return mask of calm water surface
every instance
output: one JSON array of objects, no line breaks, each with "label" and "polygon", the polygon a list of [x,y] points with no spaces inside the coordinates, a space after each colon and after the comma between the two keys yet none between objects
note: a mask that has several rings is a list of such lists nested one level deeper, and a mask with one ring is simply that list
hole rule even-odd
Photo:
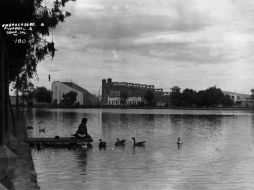
[{"label": "calm water surface", "polygon": [[[68,136],[74,133],[83,116],[88,118],[88,131],[94,140],[93,148],[86,151],[81,149],[75,150],[48,148],[38,151],[33,149],[32,154],[36,171],[38,175],[38,183],[42,190],[53,189],[57,190],[82,189],[115,190],[121,189],[126,190],[136,189],[181,190],[240,189],[254,189],[254,111],[233,111],[163,110],[107,109],[34,109],[26,111],[27,125],[32,125],[35,129],[27,131],[30,137],[41,137]],[[133,149],[131,137],[135,137],[139,141],[146,140],[146,146]],[[117,138],[125,138],[127,142],[125,148],[116,148],[114,144]],[[106,141],[108,145],[106,150],[98,150],[98,141],[99,137]],[[177,137],[181,137],[184,144],[180,147],[176,146]],[[38,130],[45,128],[45,133]]]}]

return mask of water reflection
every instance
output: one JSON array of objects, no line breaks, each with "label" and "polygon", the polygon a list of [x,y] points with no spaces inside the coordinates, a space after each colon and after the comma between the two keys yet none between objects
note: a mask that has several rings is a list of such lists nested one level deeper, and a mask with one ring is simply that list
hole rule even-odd
[{"label": "water reflection", "polygon": [[180,150],[182,145],[183,144],[177,144],[178,150]]},{"label": "water reflection", "polygon": [[[193,189],[250,189],[254,188],[254,182],[251,177],[254,172],[254,135],[253,131],[254,117],[252,112],[212,111],[193,111],[193,115],[189,110],[112,110],[88,109],[70,110],[50,109],[27,111],[27,124],[35,126],[29,136],[67,136],[75,131],[83,116],[88,117],[88,131],[94,139],[93,148],[86,150],[78,149],[74,150],[62,149],[52,149],[46,148],[42,151],[33,151],[33,157],[41,189],[124,189],[174,189],[178,190]],[[146,147],[133,147],[132,136],[139,141],[146,141]],[[116,138],[126,139],[126,145],[122,147],[115,147]],[[99,149],[98,142],[100,138],[107,142],[107,149]],[[39,133],[40,126],[46,127],[45,133]],[[183,141],[183,145],[177,145],[178,136]]]},{"label": "water reflection", "polygon": [[89,154],[89,149],[88,151],[84,150],[85,151],[79,150],[77,155],[75,156],[77,156],[76,160],[80,161],[77,163],[77,165],[80,170],[80,175],[86,175],[87,158],[87,154]]}]

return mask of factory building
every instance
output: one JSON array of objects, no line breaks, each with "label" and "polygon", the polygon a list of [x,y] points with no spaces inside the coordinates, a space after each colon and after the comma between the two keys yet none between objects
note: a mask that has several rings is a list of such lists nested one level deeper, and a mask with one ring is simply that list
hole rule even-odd
[{"label": "factory building", "polygon": [[102,81],[102,98],[101,103],[104,105],[120,105],[122,96],[125,95],[126,97],[126,104],[129,105],[138,105],[145,101],[144,97],[147,92],[148,91],[152,91],[154,95],[154,101],[157,102],[161,102],[165,104],[169,104],[169,92],[163,92],[163,89],[159,88],[155,89],[154,85],[141,84],[137,83],[117,82],[113,82],[111,78],[106,79],[108,80],[104,79]]}]

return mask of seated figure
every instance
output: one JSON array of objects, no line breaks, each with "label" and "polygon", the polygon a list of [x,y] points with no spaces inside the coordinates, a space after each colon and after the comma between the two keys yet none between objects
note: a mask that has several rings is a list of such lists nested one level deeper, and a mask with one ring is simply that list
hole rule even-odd
[{"label": "seated figure", "polygon": [[86,127],[87,119],[88,118],[83,118],[81,124],[79,126],[77,131],[76,132],[75,137],[78,138],[85,138],[90,137],[90,136],[87,131],[87,125]]}]

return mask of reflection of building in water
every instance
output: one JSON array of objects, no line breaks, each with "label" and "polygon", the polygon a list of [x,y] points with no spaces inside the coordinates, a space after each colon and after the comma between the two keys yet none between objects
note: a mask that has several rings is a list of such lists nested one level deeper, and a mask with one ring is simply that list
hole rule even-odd
[{"label": "reflection of building in water", "polygon": [[125,101],[127,105],[140,105],[140,104],[145,102],[145,101],[144,97],[147,92],[147,91],[151,91],[154,95],[154,101],[158,104],[162,105],[169,104],[169,97],[170,93],[168,92],[163,92],[163,89],[160,88],[155,90],[154,85],[140,84],[136,83],[118,82],[112,82],[112,78],[108,78],[107,80],[105,79],[102,80],[102,104],[113,105],[121,105],[121,98],[126,95],[126,101]]},{"label": "reflection of building in water", "polygon": [[72,82],[65,82],[55,81],[52,83],[53,101],[57,101],[58,105],[61,102],[63,95],[71,91],[73,91],[77,93],[77,98],[76,102],[79,102],[80,105],[97,105],[98,103],[98,98],[94,95],[90,93],[86,90],[78,85]]},{"label": "reflection of building in water", "polygon": [[250,108],[254,107],[254,89],[249,90],[251,91],[251,95],[238,93],[234,92],[223,91],[224,95],[226,95],[230,96],[230,97],[234,102],[237,107],[243,107]]}]

